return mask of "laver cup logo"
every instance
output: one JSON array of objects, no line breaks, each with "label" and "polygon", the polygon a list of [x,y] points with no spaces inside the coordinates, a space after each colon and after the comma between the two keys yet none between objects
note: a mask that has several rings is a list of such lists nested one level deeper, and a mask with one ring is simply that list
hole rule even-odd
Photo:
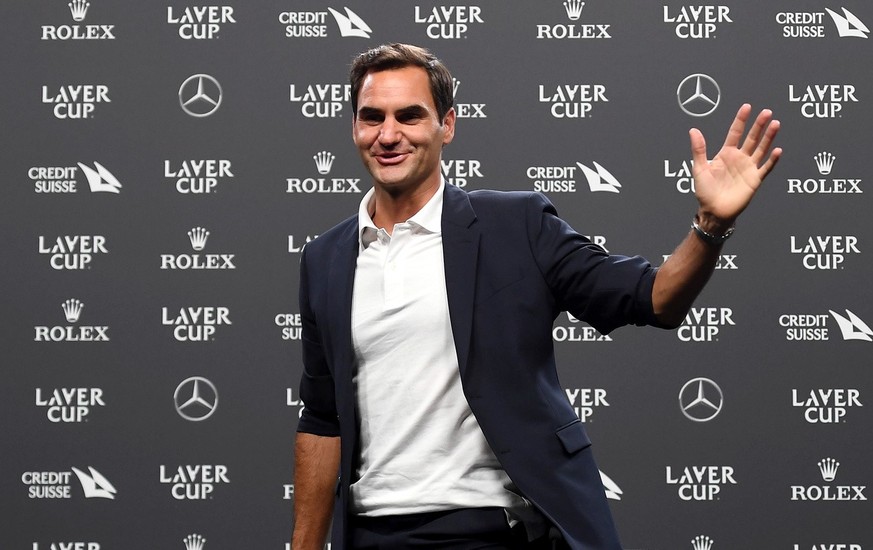
[{"label": "laver cup logo", "polygon": [[49,421],[56,423],[76,423],[87,422],[89,414],[94,407],[104,407],[103,390],[99,388],[57,388],[45,391],[41,388],[35,388],[35,406],[46,408],[46,415]]},{"label": "laver cup logo", "polygon": [[337,118],[342,116],[343,106],[350,102],[351,88],[349,84],[329,83],[324,84],[299,85],[291,84],[289,99],[292,103],[300,105],[301,114],[307,118]]},{"label": "laver cup logo", "polygon": [[61,85],[56,88],[46,85],[42,86],[42,103],[53,105],[52,111],[55,117],[62,120],[67,119],[78,119],[93,118],[97,106],[111,102],[108,86],[100,84],[78,84],[76,85]]},{"label": "laver cup logo", "polygon": [[90,269],[93,259],[100,254],[108,254],[106,247],[106,237],[98,235],[70,235],[53,238],[44,236],[39,236],[38,249],[40,254],[49,256],[49,265],[56,270],[75,270]]},{"label": "laver cup logo", "polygon": [[164,160],[164,177],[174,182],[176,191],[182,194],[209,194],[217,192],[218,183],[234,176],[230,160],[222,159],[198,160],[192,159],[175,163],[168,160]]},{"label": "laver cup logo", "polygon": [[682,324],[677,331],[677,337],[684,342],[711,342],[718,341],[724,327],[731,327],[736,325],[733,319],[733,312],[731,308],[723,307],[694,307],[689,310]]},{"label": "laver cup logo", "polygon": [[825,424],[844,423],[849,410],[853,408],[863,406],[860,400],[860,390],[852,388],[817,388],[806,392],[796,389],[792,389],[792,406],[804,410],[803,416],[807,423],[814,424]]},{"label": "laver cup logo", "polygon": [[842,117],[845,106],[859,101],[856,95],[856,87],[852,84],[821,84],[800,85],[789,84],[788,90],[789,102],[798,104],[801,115],[806,118],[832,119]]},{"label": "laver cup logo", "polygon": [[734,468],[730,466],[690,466],[682,468],[674,468],[666,466],[666,483],[677,487],[678,496],[685,501],[710,501],[719,500],[723,486],[738,484],[734,475]]},{"label": "laver cup logo", "polygon": [[181,9],[167,8],[167,23],[177,25],[179,36],[184,39],[210,40],[218,38],[223,24],[236,23],[233,14],[233,6],[194,6]]},{"label": "laver cup logo", "polygon": [[415,5],[414,10],[414,22],[425,27],[427,37],[431,39],[461,39],[465,38],[473,25],[479,25],[484,23],[482,16],[482,9],[477,6],[447,5],[435,6],[430,8]]},{"label": "laver cup logo", "polygon": [[463,188],[467,187],[471,183],[478,183],[478,180],[484,177],[481,169],[482,165],[481,161],[473,159],[441,159],[440,163],[441,173],[447,184]]},{"label": "laver cup logo", "polygon": [[591,117],[595,106],[609,101],[606,95],[606,86],[602,84],[589,84],[565,84],[550,86],[542,84],[538,85],[538,102],[549,105],[549,111],[552,117],[560,119],[565,118],[574,119]]},{"label": "laver cup logo", "polygon": [[858,237],[851,235],[815,235],[807,237],[790,235],[790,253],[802,257],[802,266],[808,270],[836,270],[843,269],[848,258],[860,254]]},{"label": "laver cup logo", "polygon": [[160,465],[159,482],[171,486],[170,493],[176,500],[198,500],[211,499],[217,485],[231,483],[227,476],[228,468],[224,465],[189,465],[179,466],[174,470],[164,465]]},{"label": "laver cup logo", "polygon": [[683,39],[708,39],[715,38],[718,25],[726,23],[733,23],[730,14],[730,7],[722,5],[694,5],[674,7],[664,5],[663,10],[663,22],[674,26],[676,36]]},{"label": "laver cup logo", "polygon": [[220,306],[179,307],[178,312],[167,307],[162,307],[162,325],[173,327],[172,335],[178,342],[205,342],[214,340],[217,327],[233,324],[229,318],[229,308]]},{"label": "laver cup logo", "polygon": [[[100,543],[94,542],[84,542],[79,541],[75,542],[51,542],[42,547],[45,550],[101,550]],[[31,550],[40,550],[41,546],[39,542],[34,542]]]}]

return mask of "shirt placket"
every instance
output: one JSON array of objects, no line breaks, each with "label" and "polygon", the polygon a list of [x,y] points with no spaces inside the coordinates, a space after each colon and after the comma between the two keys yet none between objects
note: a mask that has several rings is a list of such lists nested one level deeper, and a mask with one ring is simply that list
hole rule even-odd
[{"label": "shirt placket", "polygon": [[410,236],[409,226],[405,224],[396,224],[387,244],[387,252],[383,269],[383,288],[384,304],[386,309],[393,309],[403,305],[405,296],[405,276],[402,259],[403,249],[407,246]]}]

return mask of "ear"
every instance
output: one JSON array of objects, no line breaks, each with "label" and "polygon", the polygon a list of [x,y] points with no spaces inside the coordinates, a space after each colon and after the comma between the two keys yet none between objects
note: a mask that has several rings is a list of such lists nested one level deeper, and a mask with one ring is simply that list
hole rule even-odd
[{"label": "ear", "polygon": [[443,131],[444,133],[442,141],[443,145],[448,145],[453,139],[455,130],[456,114],[454,108],[451,108],[446,114],[443,120]]}]

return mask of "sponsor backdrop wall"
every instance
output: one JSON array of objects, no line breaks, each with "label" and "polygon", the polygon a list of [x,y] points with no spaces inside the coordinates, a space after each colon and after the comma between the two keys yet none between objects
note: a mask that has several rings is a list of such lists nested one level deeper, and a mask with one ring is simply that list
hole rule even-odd
[{"label": "sponsor backdrop wall", "polygon": [[285,549],[290,538],[294,434],[299,411],[300,331],[296,296],[299,252],[308,241],[353,212],[370,184],[350,140],[347,68],[353,54],[386,41],[406,41],[430,47],[450,66],[456,79],[457,139],[443,152],[446,181],[463,189],[542,190],[571,224],[612,252],[644,255],[659,264],[687,232],[694,210],[687,129],[701,127],[713,154],[740,103],[771,107],[782,122],[785,155],[726,244],[711,283],[677,332],[625,327],[606,337],[563,313],[554,324],[562,384],[590,433],[626,549],[871,549],[873,346],[871,132],[873,128],[870,30],[873,8],[860,0],[729,1],[715,4],[614,0],[432,2],[277,0],[214,3],[38,0],[2,3],[2,271],[2,451],[0,455],[0,547],[7,549]]}]

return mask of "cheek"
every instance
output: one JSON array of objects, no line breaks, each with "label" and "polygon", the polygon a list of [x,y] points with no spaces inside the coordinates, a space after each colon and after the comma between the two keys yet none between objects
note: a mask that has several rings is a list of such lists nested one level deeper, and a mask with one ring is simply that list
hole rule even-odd
[{"label": "cheek", "polygon": [[378,131],[372,128],[364,126],[355,126],[353,129],[353,142],[359,147],[369,147],[373,142],[378,134]]}]

